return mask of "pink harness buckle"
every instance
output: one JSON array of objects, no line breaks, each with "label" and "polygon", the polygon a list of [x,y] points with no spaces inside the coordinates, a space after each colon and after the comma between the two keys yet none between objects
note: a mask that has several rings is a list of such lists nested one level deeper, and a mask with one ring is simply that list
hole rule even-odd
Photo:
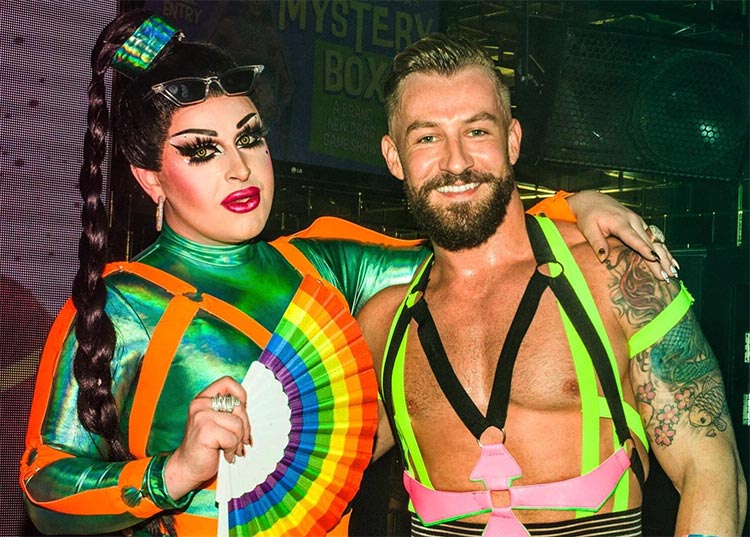
[{"label": "pink harness buckle", "polygon": [[[472,480],[483,482],[488,490],[458,492],[440,491],[426,487],[404,472],[403,482],[418,516],[428,526],[451,520],[459,519],[481,513],[491,512],[490,519],[483,533],[483,537],[517,537],[530,535],[514,515],[511,509],[554,509],[575,508],[596,512],[611,495],[620,479],[630,466],[630,460],[624,448],[619,449],[594,469],[581,476],[551,483],[520,486],[512,486],[511,482],[521,475],[521,468],[502,443],[483,445],[480,457],[470,476]],[[509,490],[510,505],[506,507],[497,507],[492,504],[491,492]]]}]

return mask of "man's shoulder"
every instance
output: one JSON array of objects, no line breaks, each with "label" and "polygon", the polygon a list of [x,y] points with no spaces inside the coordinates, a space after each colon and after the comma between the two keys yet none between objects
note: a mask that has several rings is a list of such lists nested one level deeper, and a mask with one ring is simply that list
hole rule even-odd
[{"label": "man's shoulder", "polygon": [[[556,226],[567,246],[580,266],[603,267],[601,262],[584,236],[581,232],[576,223],[555,221]],[[611,236],[606,238],[609,247],[610,257],[628,254],[633,254],[640,259],[637,253],[636,253],[616,237]]]},{"label": "man's shoulder", "polygon": [[376,369],[379,369],[381,361],[387,342],[389,332],[400,305],[408,291],[408,285],[398,285],[383,289],[367,301],[357,316],[359,324],[365,339],[372,353]]},{"label": "man's shoulder", "polygon": [[571,251],[576,252],[585,248],[591,249],[586,239],[578,227],[575,222],[553,221],[556,227],[566,244]]},{"label": "man's shoulder", "polygon": [[[589,244],[575,223],[556,221],[554,223],[565,244],[570,251],[578,265],[582,268],[588,266],[599,265],[599,261],[596,258]],[[610,242],[610,248],[617,245],[613,242]]]},{"label": "man's shoulder", "polygon": [[402,302],[408,290],[409,285],[397,285],[383,289],[369,299],[357,315],[357,319],[363,332],[368,340],[375,336],[387,334]]},{"label": "man's shoulder", "polygon": [[397,285],[385,288],[377,293],[369,299],[358,315],[358,319],[362,322],[363,317],[366,320],[373,318],[384,319],[388,318],[392,319],[408,291],[409,285]]}]

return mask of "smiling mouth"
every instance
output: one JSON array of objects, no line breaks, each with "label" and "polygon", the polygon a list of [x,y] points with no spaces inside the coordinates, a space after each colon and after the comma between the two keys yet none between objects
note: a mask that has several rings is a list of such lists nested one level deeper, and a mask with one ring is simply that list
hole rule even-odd
[{"label": "smiling mouth", "polygon": [[435,190],[443,194],[448,194],[461,193],[469,191],[478,188],[481,183],[473,182],[472,183],[458,184],[448,185],[439,187]]}]

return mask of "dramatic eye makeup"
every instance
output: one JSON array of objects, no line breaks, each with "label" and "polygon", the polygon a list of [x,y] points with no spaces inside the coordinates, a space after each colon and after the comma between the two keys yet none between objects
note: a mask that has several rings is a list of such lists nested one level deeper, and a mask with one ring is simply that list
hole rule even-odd
[{"label": "dramatic eye makeup", "polygon": [[268,129],[259,123],[257,123],[252,125],[248,124],[244,127],[237,137],[235,143],[238,148],[251,148],[263,145],[265,142],[265,137],[268,133]]},{"label": "dramatic eye makeup", "polygon": [[[212,130],[200,129],[187,129],[172,135],[173,139],[190,135],[195,135],[194,139],[182,139],[169,142],[190,165],[195,165],[207,162],[224,153],[222,146],[218,139],[218,133]],[[250,149],[264,145],[268,129],[263,126],[257,113],[250,113],[244,117],[236,124],[236,128],[240,130],[234,140],[235,146],[240,149]]]},{"label": "dramatic eye makeup", "polygon": [[180,155],[186,158],[189,164],[199,164],[213,159],[216,155],[221,153],[221,149],[216,142],[209,138],[199,137],[195,139],[181,144],[172,143],[171,145],[178,151]]}]

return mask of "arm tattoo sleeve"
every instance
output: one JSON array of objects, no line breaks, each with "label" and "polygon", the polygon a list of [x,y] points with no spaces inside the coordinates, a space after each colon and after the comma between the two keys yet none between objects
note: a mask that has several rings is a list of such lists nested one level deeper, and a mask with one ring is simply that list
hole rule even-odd
[{"label": "arm tattoo sleeve", "polygon": [[[671,445],[678,434],[698,434],[712,437],[725,430],[729,419],[725,393],[718,362],[703,334],[691,310],[656,344],[633,358],[632,370],[637,372],[633,379],[640,412],[653,444],[665,447]],[[639,255],[623,249],[608,267],[613,277],[610,284],[610,296],[617,315],[635,331],[649,322],[672,300],[677,291],[675,287],[656,281],[643,265]]]}]

